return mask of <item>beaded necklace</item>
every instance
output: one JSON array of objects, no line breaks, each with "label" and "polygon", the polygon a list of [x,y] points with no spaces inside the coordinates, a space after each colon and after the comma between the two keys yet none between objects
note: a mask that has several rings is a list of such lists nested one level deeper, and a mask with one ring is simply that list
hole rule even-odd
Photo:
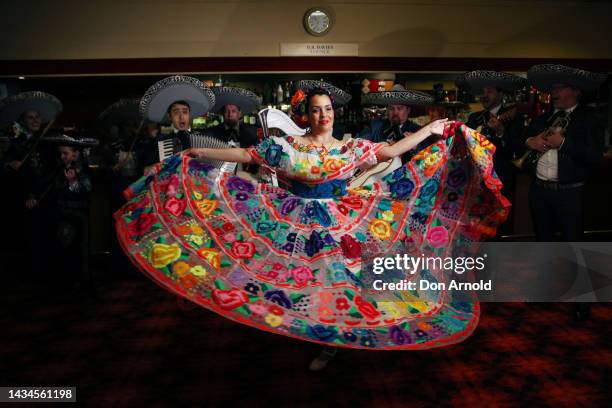
[{"label": "beaded necklace", "polygon": [[[318,146],[314,144],[304,144],[300,143],[291,136],[290,135],[287,139],[293,149],[299,152],[306,152],[306,153],[314,151],[318,154],[322,161],[325,157],[329,155],[329,152],[335,148],[339,142],[338,140],[334,140],[329,147],[322,145]],[[339,149],[340,153],[344,153],[352,146],[353,142],[351,139],[349,142],[345,144]]]}]

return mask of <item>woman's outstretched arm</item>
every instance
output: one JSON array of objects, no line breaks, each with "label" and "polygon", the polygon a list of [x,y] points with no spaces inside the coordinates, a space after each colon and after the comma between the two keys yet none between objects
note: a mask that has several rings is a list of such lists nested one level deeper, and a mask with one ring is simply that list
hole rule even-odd
[{"label": "woman's outstretched arm", "polygon": [[226,148],[222,149],[204,148],[192,148],[185,151],[187,155],[200,159],[208,158],[206,159],[220,160],[229,162],[246,163],[255,163],[247,148]]},{"label": "woman's outstretched arm", "polygon": [[445,125],[449,123],[448,119],[440,119],[432,122],[410,135],[406,136],[395,144],[383,147],[378,153],[379,161],[385,161],[399,156],[417,146],[418,144],[432,135],[442,135],[444,130]]}]

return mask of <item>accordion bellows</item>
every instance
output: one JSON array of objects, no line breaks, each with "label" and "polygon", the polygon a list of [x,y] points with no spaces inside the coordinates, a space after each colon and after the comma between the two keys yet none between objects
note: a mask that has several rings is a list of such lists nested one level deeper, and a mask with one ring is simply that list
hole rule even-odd
[{"label": "accordion bellows", "polygon": [[[209,135],[197,132],[192,132],[189,136],[191,147],[198,148],[207,148],[220,149],[232,147],[226,142]],[[169,138],[158,142],[158,153],[160,162],[165,160],[175,154],[179,153],[176,148],[173,139]],[[205,159],[202,161],[220,169],[224,162],[220,160]]]}]

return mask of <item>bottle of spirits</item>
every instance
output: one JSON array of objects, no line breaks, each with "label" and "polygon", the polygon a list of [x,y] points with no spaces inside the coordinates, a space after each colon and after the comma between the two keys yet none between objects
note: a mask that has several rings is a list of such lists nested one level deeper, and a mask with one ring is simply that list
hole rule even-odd
[{"label": "bottle of spirits", "polygon": [[279,83],[276,92],[276,102],[279,106],[280,105],[283,103],[284,95],[284,91],[280,82]]}]

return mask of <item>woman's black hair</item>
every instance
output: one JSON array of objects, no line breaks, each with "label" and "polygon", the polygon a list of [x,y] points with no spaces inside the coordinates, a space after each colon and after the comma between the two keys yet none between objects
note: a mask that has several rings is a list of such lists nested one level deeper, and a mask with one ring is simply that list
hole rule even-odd
[{"label": "woman's black hair", "polygon": [[325,95],[329,97],[333,105],[334,100],[332,95],[330,92],[323,88],[317,87],[319,88],[313,88],[309,90],[306,94],[306,112],[310,112],[310,101],[312,97],[319,95]]}]

